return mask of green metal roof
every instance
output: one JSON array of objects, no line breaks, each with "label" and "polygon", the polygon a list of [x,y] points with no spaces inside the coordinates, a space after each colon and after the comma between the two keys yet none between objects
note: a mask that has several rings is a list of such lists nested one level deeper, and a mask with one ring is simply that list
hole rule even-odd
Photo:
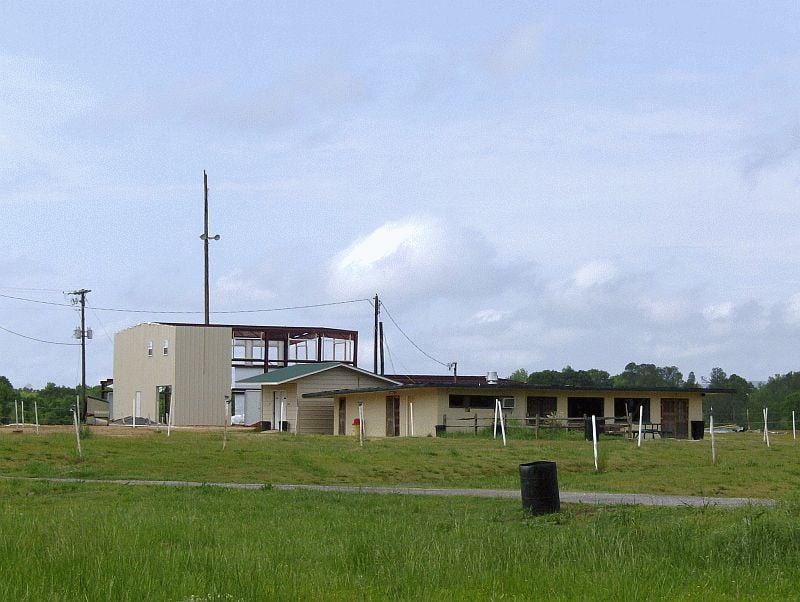
[{"label": "green metal roof", "polygon": [[395,383],[395,381],[372,373],[350,365],[339,362],[321,362],[317,363],[299,364],[282,368],[237,381],[239,383],[280,384],[299,379],[314,374],[335,368],[342,367],[351,370],[383,380],[389,383]]}]

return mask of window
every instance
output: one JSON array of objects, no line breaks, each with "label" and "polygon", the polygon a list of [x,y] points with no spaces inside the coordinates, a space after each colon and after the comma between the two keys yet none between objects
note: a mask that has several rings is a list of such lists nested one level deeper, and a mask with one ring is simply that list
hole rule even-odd
[{"label": "window", "polygon": [[147,355],[148,357],[152,357],[153,355],[153,343],[152,341],[148,341],[147,348]]},{"label": "window", "polygon": [[467,410],[474,409],[494,409],[496,404],[497,396],[472,395],[449,395],[449,408],[463,408]]},{"label": "window", "polygon": [[166,338],[164,341],[163,339],[162,350],[163,356],[168,356],[169,352],[169,342]]},{"label": "window", "polygon": [[526,415],[529,417],[545,417],[552,414],[555,414],[557,410],[557,398],[550,396],[529,396],[527,399],[527,410]]},{"label": "window", "polygon": [[512,409],[512,411],[515,407],[515,398],[513,397],[505,397],[501,399],[501,405],[502,409]]},{"label": "window", "polygon": [[642,422],[650,422],[650,398],[614,398],[614,416],[616,422],[626,422],[629,414],[633,422],[638,422],[639,418],[640,406],[642,409]]}]

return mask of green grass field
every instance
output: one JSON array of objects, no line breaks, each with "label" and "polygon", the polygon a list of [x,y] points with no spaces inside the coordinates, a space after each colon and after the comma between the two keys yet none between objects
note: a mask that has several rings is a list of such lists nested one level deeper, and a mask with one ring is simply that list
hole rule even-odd
[{"label": "green grass field", "polygon": [[564,506],[561,513],[537,517],[525,516],[517,500],[366,495],[263,489],[243,491],[204,487],[193,489],[0,480],[0,600],[364,600],[703,599],[795,599],[800,569],[800,502],[796,501],[798,448],[789,436],[774,436],[772,448],[763,447],[757,434],[726,435],[718,440],[720,464],[711,467],[709,442],[647,441],[641,450],[623,440],[601,440],[604,471],[594,474],[590,444],[579,440],[511,441],[506,449],[491,439],[458,437],[370,441],[362,450],[353,439],[234,432],[224,453],[218,432],[144,432],[127,437],[108,436],[96,430],[83,443],[85,459],[75,459],[74,438],[67,433],[39,434],[0,432],[0,475],[180,479],[207,481],[334,483],[518,488],[518,463],[546,458],[558,462],[560,489],[775,497],[782,500],[776,508],[748,507],[739,509]]},{"label": "green grass field", "polygon": [[119,436],[121,428],[96,427],[82,445],[85,459],[77,461],[74,436],[68,432],[38,435],[0,430],[0,475],[162,479],[178,479],[211,482],[295,483],[500,488],[515,489],[519,487],[518,464],[536,460],[556,460],[561,490],[785,498],[800,490],[800,442],[792,441],[791,434],[773,435],[770,449],[763,445],[759,433],[734,433],[717,436],[717,465],[711,465],[710,441],[648,440],[639,449],[634,442],[612,437],[600,439],[601,473],[594,472],[592,445],[580,439],[530,440],[510,439],[505,449],[499,440],[470,436],[438,438],[390,438],[368,441],[362,449],[354,437],[267,435],[246,430],[231,433],[226,450],[222,451],[222,432],[174,432],[168,439],[166,432],[142,429]]}]

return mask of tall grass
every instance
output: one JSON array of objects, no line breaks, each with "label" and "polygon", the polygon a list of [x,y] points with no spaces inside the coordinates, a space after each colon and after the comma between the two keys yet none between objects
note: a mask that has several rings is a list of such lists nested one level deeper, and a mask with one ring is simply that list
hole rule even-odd
[{"label": "tall grass", "polygon": [[609,599],[793,599],[800,572],[800,521],[796,507],[786,504],[775,509],[745,508],[740,510],[572,507],[559,514],[540,517],[524,516],[517,501],[502,500],[375,496],[265,490],[237,491],[210,488],[191,489],[0,482],[0,600],[366,600]]}]

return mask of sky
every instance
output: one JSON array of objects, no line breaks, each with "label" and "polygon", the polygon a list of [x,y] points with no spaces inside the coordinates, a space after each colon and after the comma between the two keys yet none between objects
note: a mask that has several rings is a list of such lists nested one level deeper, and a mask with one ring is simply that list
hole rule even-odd
[{"label": "sky", "polygon": [[389,373],[447,373],[446,363],[457,362],[459,374],[572,368],[621,372],[628,362],[674,365],[701,378],[715,366],[755,381],[800,368],[800,4],[741,2],[44,2],[11,0],[0,18],[0,237],[0,370],[16,387],[80,382],[80,350],[72,336],[80,317],[67,292],[87,288],[87,382],[112,377],[113,333],[144,321],[203,321],[203,169],[209,174],[210,233],[222,237],[210,243],[212,322],[325,326],[360,330],[360,367],[372,369],[372,295],[381,295]]}]

